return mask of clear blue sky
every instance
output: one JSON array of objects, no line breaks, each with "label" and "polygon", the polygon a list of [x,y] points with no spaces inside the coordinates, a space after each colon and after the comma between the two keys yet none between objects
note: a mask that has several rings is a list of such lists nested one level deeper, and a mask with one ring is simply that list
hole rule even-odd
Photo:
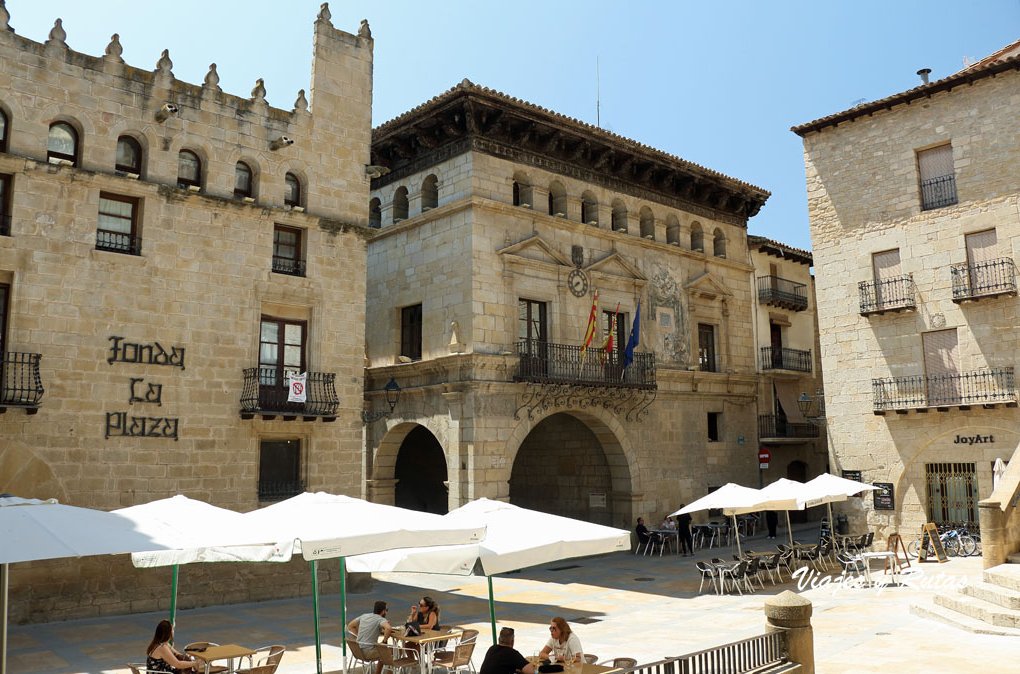
[{"label": "clear blue sky", "polygon": [[[959,71],[966,56],[976,60],[1020,38],[1020,0],[977,2],[869,0],[654,2],[596,0],[488,2],[481,0],[337,0],[331,4],[333,24],[354,33],[362,17],[369,20],[375,40],[374,125],[380,124],[450,88],[464,78],[594,124],[596,120],[596,63],[598,59],[602,127],[771,191],[772,196],[749,226],[750,232],[810,248],[801,141],[788,128],[918,85],[917,69],[931,67],[933,80]],[[257,78],[264,78],[270,104],[290,109],[298,89],[309,87],[312,25],[321,3],[313,0],[172,0],[6,0],[17,33],[43,42],[57,17],[62,18],[71,49],[101,56],[112,33],[119,32],[127,63],[152,70],[163,48],[169,48],[177,79],[201,84],[210,62],[217,62],[223,90],[247,97]]]}]

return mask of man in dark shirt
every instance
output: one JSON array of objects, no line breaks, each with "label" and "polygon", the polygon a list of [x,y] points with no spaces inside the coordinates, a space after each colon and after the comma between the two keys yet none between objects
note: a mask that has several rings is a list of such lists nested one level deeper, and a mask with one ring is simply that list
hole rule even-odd
[{"label": "man in dark shirt", "polygon": [[518,671],[524,674],[535,674],[535,666],[526,659],[523,655],[513,648],[515,635],[512,628],[505,627],[500,630],[497,643],[489,648],[479,670],[479,674],[513,674]]}]

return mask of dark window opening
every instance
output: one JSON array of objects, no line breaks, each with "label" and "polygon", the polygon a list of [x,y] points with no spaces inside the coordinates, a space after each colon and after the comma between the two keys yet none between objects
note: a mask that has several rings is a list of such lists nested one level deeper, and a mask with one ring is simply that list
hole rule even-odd
[{"label": "dark window opening", "polygon": [[305,276],[305,266],[302,255],[302,241],[303,229],[276,225],[274,229],[273,255],[272,266],[273,272],[297,276]]},{"label": "dark window opening", "polygon": [[400,355],[416,361],[422,359],[422,304],[401,308],[401,336]]},{"label": "dark window opening", "polygon": [[698,324],[698,343],[699,365],[701,371],[716,372],[717,368],[715,337],[715,326],[707,324]]},{"label": "dark window opening", "polygon": [[235,169],[235,184],[233,192],[235,197],[240,198],[252,198],[254,195],[254,179],[252,170],[249,165],[244,162],[237,162]]},{"label": "dark window opening", "polygon": [[104,193],[100,194],[96,243],[96,249],[126,254],[136,255],[140,254],[139,218],[139,203],[137,199]]},{"label": "dark window opening", "polygon": [[11,192],[12,176],[0,174],[0,235],[8,237],[11,233]]},{"label": "dark window opening", "polygon": [[186,189],[192,187],[197,188],[201,187],[202,170],[200,158],[193,152],[188,150],[183,150],[179,152],[178,161],[178,177],[177,182],[179,187]]},{"label": "dark window opening", "polygon": [[259,501],[276,501],[298,495],[306,489],[301,474],[301,441],[297,439],[285,440],[260,440],[258,495]]},{"label": "dark window opening", "polygon": [[49,131],[47,149],[47,159],[52,163],[69,163],[77,166],[78,140],[78,134],[71,125],[65,122],[58,122],[51,125]]},{"label": "dark window opening", "polygon": [[707,437],[710,442],[718,442],[720,439],[720,421],[721,413],[713,412],[709,412],[707,415]]},{"label": "dark window opening", "polygon": [[302,193],[301,182],[295,174],[287,172],[285,176],[285,185],[284,204],[293,207],[301,206]]},{"label": "dark window opening", "polygon": [[373,228],[381,228],[382,223],[381,202],[377,197],[370,200],[369,211],[369,226]]},{"label": "dark window opening", "polygon": [[115,170],[119,172],[128,174],[141,175],[142,153],[141,147],[137,140],[129,136],[122,136],[118,138],[116,150]]}]

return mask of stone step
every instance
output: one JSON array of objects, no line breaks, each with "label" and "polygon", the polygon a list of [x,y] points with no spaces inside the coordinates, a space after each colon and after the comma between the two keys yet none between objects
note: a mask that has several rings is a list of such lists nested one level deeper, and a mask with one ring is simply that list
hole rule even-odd
[{"label": "stone step", "polygon": [[979,582],[966,585],[959,590],[962,594],[1009,609],[1020,611],[1020,592],[996,584],[984,582]]},{"label": "stone step", "polygon": [[1020,611],[1000,607],[982,600],[962,594],[951,594],[947,595],[934,595],[934,601],[935,605],[955,611],[997,627],[1002,627],[1020,630]]},{"label": "stone step", "polygon": [[929,599],[928,603],[911,604],[910,610],[913,615],[940,622],[971,633],[1004,636],[1013,636],[1020,637],[1020,629],[994,626],[977,619],[935,605]]},{"label": "stone step", "polygon": [[1020,564],[1009,564],[1007,563],[983,570],[983,580],[988,583],[995,584],[1010,590],[1020,592]]}]

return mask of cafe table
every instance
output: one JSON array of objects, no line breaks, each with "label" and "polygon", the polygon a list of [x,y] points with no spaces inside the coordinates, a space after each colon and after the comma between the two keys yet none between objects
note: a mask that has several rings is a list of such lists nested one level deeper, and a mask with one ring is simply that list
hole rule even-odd
[{"label": "cafe table", "polygon": [[234,660],[245,657],[249,657],[249,666],[251,663],[251,658],[256,652],[255,650],[235,644],[224,644],[226,645],[209,646],[201,650],[192,650],[186,652],[190,655],[204,663],[204,671],[208,674],[212,662],[218,660],[229,660],[228,672],[234,672]]},{"label": "cafe table", "polygon": [[[574,663],[562,663],[564,668],[562,674],[605,674],[612,672],[621,671],[617,668],[608,666],[586,663]],[[528,658],[529,662],[536,666],[536,672],[538,672],[539,660],[538,656],[532,656]]]},{"label": "cafe table", "polygon": [[406,634],[406,629],[400,628],[394,630],[391,636],[407,644],[418,644],[420,654],[419,661],[421,674],[428,674],[429,668],[440,643],[452,639],[460,637],[463,632],[461,628],[444,627],[438,630],[430,629],[422,630],[421,635],[416,636]]},{"label": "cafe table", "polygon": [[672,541],[671,545],[674,547],[676,554],[679,554],[679,529],[658,528],[651,531],[651,532],[660,536],[665,541]]},{"label": "cafe table", "polygon": [[899,561],[895,551],[876,551],[860,553],[859,557],[864,561],[864,569],[866,580],[870,586],[873,582],[871,576],[871,559],[883,559],[885,563],[885,573],[891,573],[891,581],[893,585],[897,585],[896,575],[899,565]]}]

